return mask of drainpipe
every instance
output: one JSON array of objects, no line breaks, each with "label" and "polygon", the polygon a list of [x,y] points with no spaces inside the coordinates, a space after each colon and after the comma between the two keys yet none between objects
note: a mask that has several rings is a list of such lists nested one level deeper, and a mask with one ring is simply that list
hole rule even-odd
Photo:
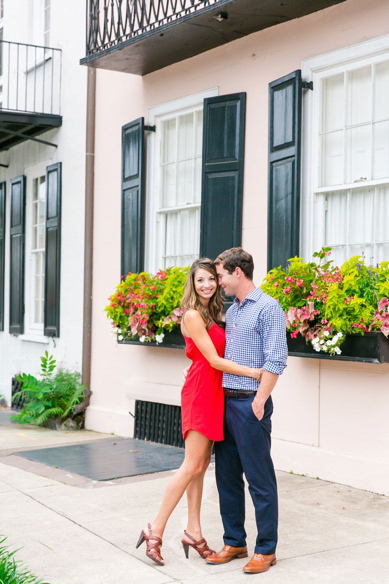
[{"label": "drainpipe", "polygon": [[88,67],[87,72],[87,94],[86,127],[86,147],[85,170],[86,174],[85,185],[85,215],[84,262],[84,291],[83,314],[83,335],[82,358],[82,382],[87,388],[84,399],[81,403],[74,408],[74,413],[78,414],[86,410],[90,402],[91,362],[92,326],[92,295],[93,273],[93,229],[94,207],[94,173],[95,151],[95,119],[96,97],[96,69]]}]

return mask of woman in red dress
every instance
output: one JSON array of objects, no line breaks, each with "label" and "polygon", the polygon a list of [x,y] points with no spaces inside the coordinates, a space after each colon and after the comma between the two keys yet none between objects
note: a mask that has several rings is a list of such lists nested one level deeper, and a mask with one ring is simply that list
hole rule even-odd
[{"label": "woman in red dress", "polygon": [[193,361],[182,389],[182,429],[185,442],[185,460],[168,484],[160,510],[154,521],[142,530],[136,548],[146,541],[146,555],[159,565],[165,565],[160,550],[162,543],[162,537],[168,519],[186,490],[188,503],[188,524],[181,541],[187,558],[190,546],[204,558],[215,552],[209,548],[202,536],[200,521],[200,512],[204,475],[211,458],[212,442],[223,440],[224,394],[222,386],[222,373],[226,372],[259,380],[261,371],[224,359],[225,335],[222,314],[223,304],[215,266],[211,260],[204,258],[195,261],[191,267],[186,283],[182,302],[183,314],[181,329],[186,342],[186,355]]}]

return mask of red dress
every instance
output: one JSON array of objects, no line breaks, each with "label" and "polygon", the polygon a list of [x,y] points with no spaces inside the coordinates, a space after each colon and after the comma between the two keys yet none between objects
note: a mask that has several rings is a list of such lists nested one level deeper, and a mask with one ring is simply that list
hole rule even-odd
[{"label": "red dress", "polygon": [[[205,436],[212,441],[221,441],[224,437],[223,429],[224,409],[224,394],[222,386],[222,372],[212,368],[195,344],[192,339],[185,337],[187,357],[193,361],[188,373],[181,395],[182,415],[182,429],[184,441],[189,430],[195,430]],[[219,356],[224,358],[225,342],[225,331],[214,323],[208,332]]]}]

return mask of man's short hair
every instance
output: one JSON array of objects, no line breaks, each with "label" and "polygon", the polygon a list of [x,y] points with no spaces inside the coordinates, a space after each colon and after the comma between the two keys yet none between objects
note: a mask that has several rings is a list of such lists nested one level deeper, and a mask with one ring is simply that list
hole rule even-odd
[{"label": "man's short hair", "polygon": [[236,247],[227,250],[221,253],[215,260],[215,264],[217,265],[221,264],[224,269],[228,271],[229,275],[233,273],[238,266],[247,278],[251,280],[253,279],[253,275],[254,267],[253,257],[249,253],[245,251],[240,247]]}]

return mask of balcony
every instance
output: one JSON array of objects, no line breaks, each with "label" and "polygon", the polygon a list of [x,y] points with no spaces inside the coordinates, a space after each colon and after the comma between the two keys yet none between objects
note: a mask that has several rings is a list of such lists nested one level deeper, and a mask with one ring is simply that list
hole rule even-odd
[{"label": "balcony", "polygon": [[147,74],[263,29],[306,15],[339,3],[345,0],[304,0],[284,2],[277,0],[87,0],[86,58],[81,59],[81,63],[92,67],[143,75]]},{"label": "balcony", "polygon": [[52,144],[35,137],[62,124],[60,97],[61,91],[61,50],[52,48],[6,41],[2,40],[0,44],[0,151],[6,150],[26,140],[30,139],[48,144]]}]

